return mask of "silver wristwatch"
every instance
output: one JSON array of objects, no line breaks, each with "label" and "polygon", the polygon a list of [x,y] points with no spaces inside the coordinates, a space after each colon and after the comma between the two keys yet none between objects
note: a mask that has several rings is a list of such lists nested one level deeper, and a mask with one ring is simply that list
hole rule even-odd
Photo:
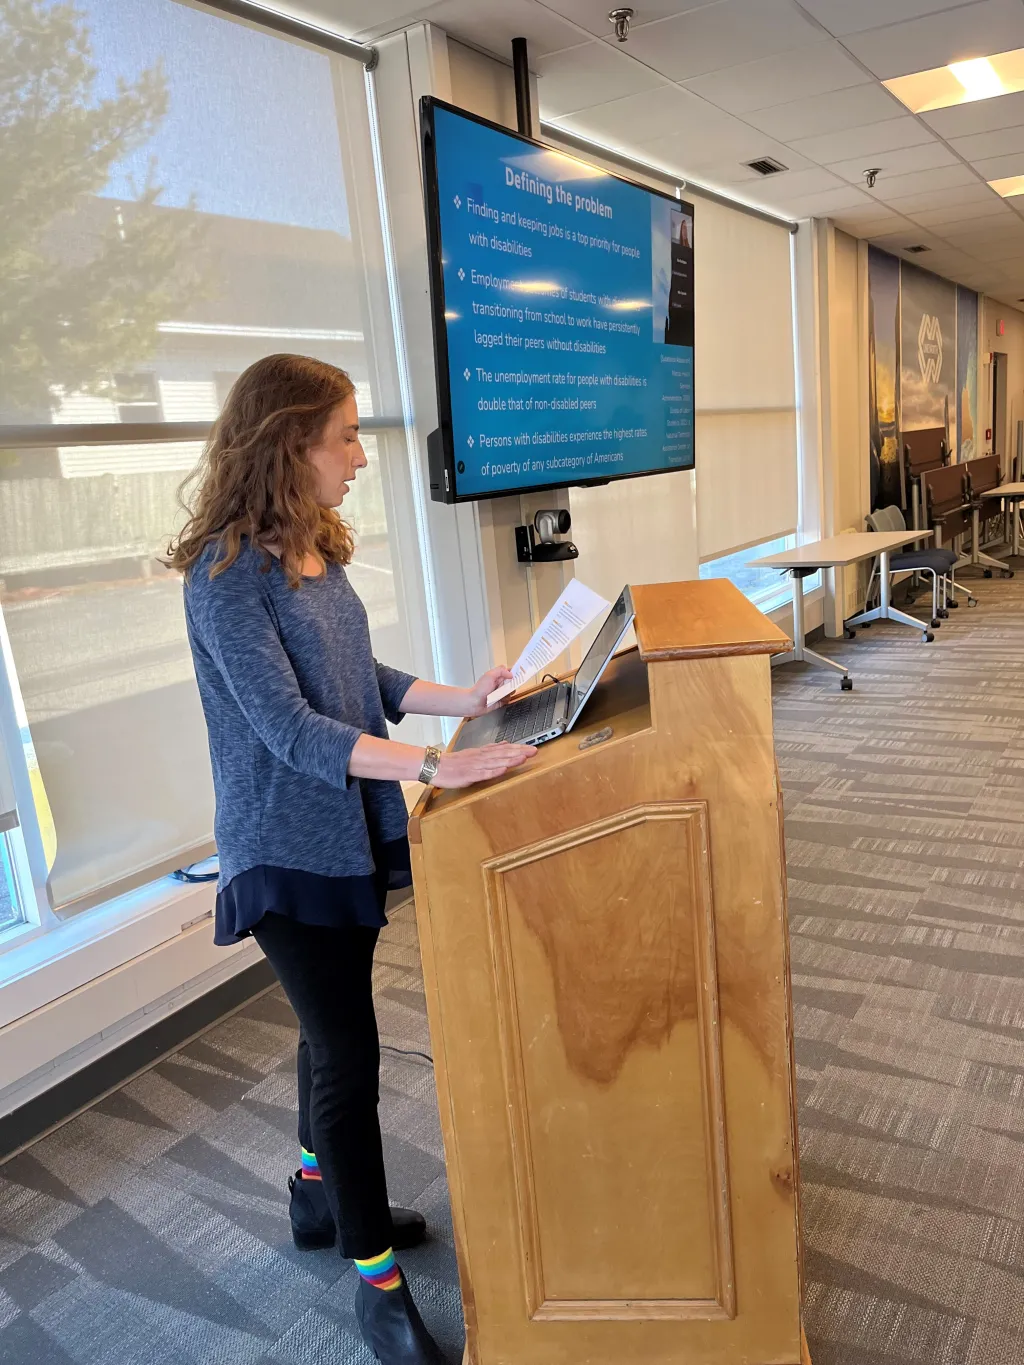
[{"label": "silver wristwatch", "polygon": [[443,754],[442,749],[436,746],[427,746],[425,756],[419,775],[419,781],[427,785],[432,785],[437,774]]}]

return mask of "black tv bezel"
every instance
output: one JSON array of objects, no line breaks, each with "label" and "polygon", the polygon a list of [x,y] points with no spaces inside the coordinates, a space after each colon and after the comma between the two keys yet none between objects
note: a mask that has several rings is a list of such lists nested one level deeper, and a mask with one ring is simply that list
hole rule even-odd
[{"label": "black tv bezel", "polygon": [[[462,495],[457,490],[457,475],[452,422],[450,373],[446,326],[444,321],[445,299],[441,246],[440,209],[434,121],[434,110],[440,109],[474,122],[532,147],[570,156],[586,165],[586,160],[551,143],[529,137],[500,124],[432,96],[424,95],[420,101],[421,141],[428,251],[431,318],[434,348],[441,463],[436,482],[431,470],[431,495],[433,500],[451,504],[477,502],[499,497],[519,496],[573,487],[592,487],[625,480],[696,470],[695,417],[691,411],[691,458],[688,463],[671,467],[601,475],[588,480],[571,477],[558,481]],[[694,216],[693,203],[598,166],[602,173],[651,195],[662,198]]]}]

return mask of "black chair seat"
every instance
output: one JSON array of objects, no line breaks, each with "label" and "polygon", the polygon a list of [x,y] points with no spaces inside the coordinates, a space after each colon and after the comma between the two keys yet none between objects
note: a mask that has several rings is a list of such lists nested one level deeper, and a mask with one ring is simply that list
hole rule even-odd
[{"label": "black chair seat", "polygon": [[952,550],[941,548],[908,551],[890,555],[889,564],[892,572],[922,569],[931,570],[940,575],[946,574],[956,562],[957,556]]}]

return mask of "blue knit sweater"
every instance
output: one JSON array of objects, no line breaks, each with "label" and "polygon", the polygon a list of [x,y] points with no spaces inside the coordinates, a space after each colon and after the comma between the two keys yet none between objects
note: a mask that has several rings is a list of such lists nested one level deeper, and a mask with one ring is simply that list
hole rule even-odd
[{"label": "blue knit sweater", "polygon": [[366,612],[341,566],[330,565],[324,578],[304,580],[293,590],[276,558],[265,572],[266,556],[246,543],[231,567],[211,580],[210,567],[223,552],[210,545],[186,577],[185,616],[208,730],[216,798],[215,836],[220,860],[219,890],[241,872],[262,864],[331,876],[364,876],[375,869],[370,845],[401,839],[406,832],[407,810],[399,783],[351,778],[347,772],[352,749],[362,733],[388,738],[386,720],[400,721],[400,704],[415,678],[376,662],[372,653]]}]

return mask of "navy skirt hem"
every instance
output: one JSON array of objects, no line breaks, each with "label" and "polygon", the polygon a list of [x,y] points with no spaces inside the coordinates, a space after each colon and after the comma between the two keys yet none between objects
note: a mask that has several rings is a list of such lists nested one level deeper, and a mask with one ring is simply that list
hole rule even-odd
[{"label": "navy skirt hem", "polygon": [[385,904],[388,892],[412,885],[409,845],[404,838],[374,849],[376,868],[372,874],[349,876],[327,876],[299,869],[260,865],[239,873],[218,893],[216,901],[214,943],[224,947],[242,941],[269,911],[308,925],[342,928],[356,926],[382,928],[386,926]]}]

